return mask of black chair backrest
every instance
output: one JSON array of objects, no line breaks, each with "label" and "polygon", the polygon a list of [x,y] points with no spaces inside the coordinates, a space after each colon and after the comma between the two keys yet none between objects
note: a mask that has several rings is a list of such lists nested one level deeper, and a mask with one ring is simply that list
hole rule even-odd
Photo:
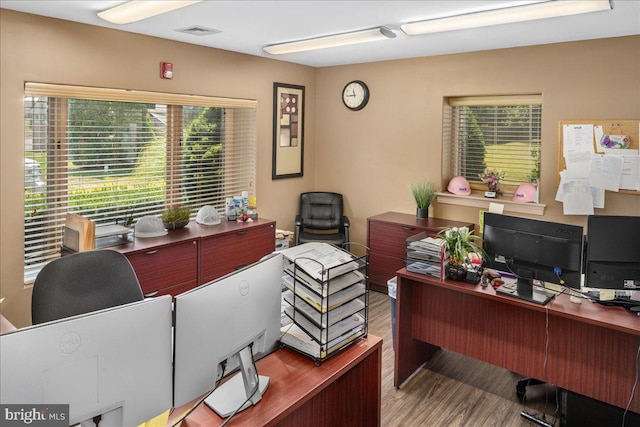
[{"label": "black chair backrest", "polygon": [[126,257],[121,253],[111,250],[96,250],[72,254],[50,262],[38,273],[34,284],[32,298],[32,324],[36,324],[112,307],[141,300],[144,298],[134,270]]},{"label": "black chair backrest", "polygon": [[342,224],[343,210],[343,198],[341,194],[328,192],[309,192],[300,194],[300,213],[303,227],[319,230],[327,230],[339,228]]}]

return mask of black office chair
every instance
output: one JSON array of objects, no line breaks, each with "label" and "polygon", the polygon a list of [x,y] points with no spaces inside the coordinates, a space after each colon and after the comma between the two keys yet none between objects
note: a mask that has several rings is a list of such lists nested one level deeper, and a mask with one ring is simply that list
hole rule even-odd
[{"label": "black office chair", "polygon": [[111,250],[95,250],[84,252],[80,252],[57,259],[47,264],[38,274],[33,287],[32,300],[32,324],[37,324],[125,304],[143,300],[143,294],[133,268],[127,258],[121,253]]},{"label": "black office chair", "polygon": [[349,251],[349,229],[350,223],[348,217],[343,214],[343,198],[341,194],[329,192],[306,192],[300,194],[300,209],[295,221],[295,231],[296,245],[309,242],[318,241],[335,244]]}]

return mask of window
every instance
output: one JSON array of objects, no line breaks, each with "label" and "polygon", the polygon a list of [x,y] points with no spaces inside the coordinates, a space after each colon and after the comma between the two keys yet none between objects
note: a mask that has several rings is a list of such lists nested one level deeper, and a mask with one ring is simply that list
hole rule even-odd
[{"label": "window", "polygon": [[449,99],[444,108],[443,138],[444,142],[443,165],[444,178],[449,179],[455,176],[464,176],[474,189],[486,189],[479,176],[486,168],[497,169],[504,173],[504,178],[500,185],[501,189],[514,190],[516,186],[524,182],[534,182],[539,179],[540,167],[541,123],[541,95],[527,95],[522,96],[470,97]]},{"label": "window", "polygon": [[[180,205],[192,207],[192,218],[199,208],[206,204],[215,206],[220,213],[224,212],[225,199],[251,189],[255,181],[256,147],[256,101],[165,94],[27,83],[25,93],[25,177],[38,171],[39,177],[25,181],[25,280],[30,281],[45,263],[60,256],[62,229],[67,211],[82,215],[99,224],[126,224],[145,215],[158,215],[167,207]],[[41,181],[44,185],[30,185]]]}]

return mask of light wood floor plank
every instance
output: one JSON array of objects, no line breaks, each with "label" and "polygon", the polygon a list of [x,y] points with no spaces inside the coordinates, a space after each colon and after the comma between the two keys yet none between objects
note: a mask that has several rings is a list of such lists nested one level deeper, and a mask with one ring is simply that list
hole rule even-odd
[{"label": "light wood floor plank", "polygon": [[[369,333],[383,338],[382,372],[382,426],[387,427],[425,426],[518,427],[533,426],[519,415],[523,408],[530,412],[553,414],[556,409],[556,388],[540,385],[530,387],[527,392],[527,401],[526,406],[516,398],[515,383],[522,377],[509,371],[442,349],[399,389],[393,387],[394,352],[392,346],[391,324],[390,319],[391,308],[389,296],[371,290],[369,301]],[[545,399],[548,395],[549,403],[545,405]],[[548,416],[548,420],[554,419]]]}]

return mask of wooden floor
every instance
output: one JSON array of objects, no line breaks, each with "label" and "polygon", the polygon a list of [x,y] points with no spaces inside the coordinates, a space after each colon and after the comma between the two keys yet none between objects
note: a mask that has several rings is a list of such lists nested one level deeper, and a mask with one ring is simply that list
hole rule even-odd
[{"label": "wooden floor", "polygon": [[[530,426],[535,425],[520,416],[522,410],[537,414],[543,413],[552,414],[556,411],[556,388],[541,385],[529,387],[524,404],[516,397],[515,386],[520,376],[509,371],[442,349],[397,390],[393,385],[394,350],[393,352],[390,318],[390,298],[380,292],[370,291],[369,333],[383,338],[382,383],[382,426],[388,427],[395,426],[476,426]],[[546,422],[553,422],[555,417],[547,415]]]}]

